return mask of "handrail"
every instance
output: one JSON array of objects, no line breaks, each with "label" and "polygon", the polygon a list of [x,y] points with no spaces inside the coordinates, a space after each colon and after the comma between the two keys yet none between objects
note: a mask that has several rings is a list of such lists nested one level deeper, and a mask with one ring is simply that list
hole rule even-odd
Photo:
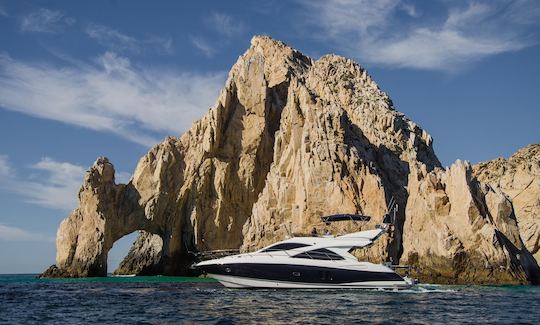
[{"label": "handrail", "polygon": [[[282,250],[268,250],[255,253],[258,254],[263,254],[267,255],[271,257],[275,257],[277,255],[273,254],[279,252],[284,254],[281,254],[286,256],[295,258],[295,256],[304,253],[311,259],[318,259],[317,257],[321,256],[325,256],[327,258],[322,260],[336,261],[352,259],[351,257],[339,255],[339,254],[334,252],[331,254],[324,252],[320,252],[308,251],[297,248],[296,249]],[[252,253],[247,253],[248,256],[253,257]],[[291,253],[298,253],[291,255]]]},{"label": "handrail", "polygon": [[231,255],[235,255],[240,253],[240,249],[225,249],[221,250],[215,250],[199,252],[193,252],[191,251],[187,252],[198,258],[203,259],[211,259],[229,256]]},{"label": "handrail", "polygon": [[[259,254],[264,254],[271,257],[276,257],[280,255],[285,255],[289,257],[294,257],[299,254],[304,253],[311,259],[318,259],[318,257],[323,256],[326,258],[323,260],[335,261],[346,260],[350,260],[354,257],[347,256],[343,256],[337,253],[330,254],[326,252],[315,252],[312,250],[306,250],[302,248],[293,248],[295,249],[283,250],[270,250],[255,252],[249,252],[240,254],[244,256],[255,257]],[[239,249],[226,249],[224,250],[218,250],[199,252],[189,252],[192,254],[201,259],[211,259],[229,256],[234,255],[239,255]],[[317,249],[321,249],[326,247],[322,247],[320,248],[314,248]],[[358,260],[356,258],[353,259]]]}]

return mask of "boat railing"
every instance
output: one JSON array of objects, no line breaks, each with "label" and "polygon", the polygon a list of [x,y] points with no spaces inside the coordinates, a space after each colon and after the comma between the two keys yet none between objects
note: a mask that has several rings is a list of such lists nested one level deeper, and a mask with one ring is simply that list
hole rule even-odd
[{"label": "boat railing", "polygon": [[[317,251],[319,252],[311,251],[306,251],[301,249],[279,250],[273,250],[269,250],[256,252],[250,252],[242,254],[244,256],[255,257],[259,254],[264,254],[270,257],[277,257],[285,255],[289,257],[306,258],[317,260],[339,261],[349,259],[350,257],[340,255],[336,253],[332,253]],[[226,249],[224,250],[217,250],[197,252],[189,252],[200,260],[207,260],[220,258],[240,254],[240,249]],[[305,256],[298,257],[298,255],[302,254]]]},{"label": "boat railing", "polygon": [[227,256],[236,255],[240,253],[240,249],[225,249],[221,250],[216,250],[197,252],[189,252],[196,257],[201,260],[207,260],[225,257]]},{"label": "boat railing", "polygon": [[[343,256],[333,252],[329,253],[325,252],[306,251],[301,249],[279,250],[273,250],[269,249],[271,250],[266,250],[261,252],[257,252],[257,254],[263,253],[270,257],[277,257],[285,255],[289,257],[303,258],[307,258],[315,260],[320,260],[339,261],[349,259],[349,257]],[[247,253],[245,254],[251,257],[254,257],[255,253]],[[306,257],[297,257],[301,254],[305,254]],[[279,253],[281,254],[274,254]]]},{"label": "boat railing", "polygon": [[411,265],[405,265],[393,264],[390,262],[388,262],[384,265],[395,271],[398,270],[404,270],[405,274],[408,275],[412,272],[413,268],[413,266]]}]

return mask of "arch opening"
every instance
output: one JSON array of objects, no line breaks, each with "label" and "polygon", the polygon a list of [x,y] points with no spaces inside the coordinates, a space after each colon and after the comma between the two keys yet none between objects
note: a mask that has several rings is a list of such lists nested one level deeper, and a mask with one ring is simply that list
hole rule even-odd
[{"label": "arch opening", "polygon": [[131,233],[122,237],[118,240],[114,242],[112,248],[109,250],[107,258],[107,275],[110,276],[120,265],[129,252],[135,243],[139,235],[139,231],[135,231]]},{"label": "arch opening", "polygon": [[107,268],[107,273],[114,275],[150,275],[161,274],[162,270],[162,262],[161,260],[163,248],[163,241],[162,236],[142,230],[138,230],[122,237],[113,243],[113,247],[108,251]]}]

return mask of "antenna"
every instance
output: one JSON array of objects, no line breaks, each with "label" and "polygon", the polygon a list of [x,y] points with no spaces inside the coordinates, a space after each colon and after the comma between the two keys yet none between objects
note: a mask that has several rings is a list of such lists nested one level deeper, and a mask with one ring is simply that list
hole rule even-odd
[{"label": "antenna", "polygon": [[392,196],[387,206],[387,213],[389,213],[393,210],[394,206],[396,203],[396,201],[393,196]]},{"label": "antenna", "polygon": [[292,225],[291,227],[292,222],[290,220],[288,224],[288,225],[284,223],[280,225],[283,227],[284,227],[287,233],[288,238],[292,238],[293,237],[292,230]]},{"label": "antenna", "polygon": [[397,202],[394,198],[393,195],[387,205],[387,212],[384,217],[383,219],[383,223],[386,224],[395,224],[396,216],[398,208],[398,206]]}]

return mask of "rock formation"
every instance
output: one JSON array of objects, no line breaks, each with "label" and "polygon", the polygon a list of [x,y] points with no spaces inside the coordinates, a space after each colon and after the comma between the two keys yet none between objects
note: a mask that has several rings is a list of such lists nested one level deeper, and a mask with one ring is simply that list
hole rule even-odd
[{"label": "rock formation", "polygon": [[107,254],[115,241],[134,230],[141,228],[144,221],[144,214],[137,210],[136,199],[133,195],[137,193],[130,189],[131,185],[115,185],[114,168],[107,158],[98,158],[86,175],[79,192],[80,207],[73,211],[71,215],[62,222],[58,230],[56,242],[57,249],[56,266],[50,268],[44,275],[54,275],[59,273],[65,276],[105,276],[107,269]]},{"label": "rock formation", "polygon": [[[431,147],[432,139],[427,133],[394,109],[391,101],[359,65],[350,60],[333,55],[328,55],[311,64],[301,76],[293,76],[290,83],[287,104],[283,110],[280,127],[276,134],[273,161],[263,190],[253,208],[252,215],[244,229],[244,250],[250,250],[262,247],[286,236],[287,232],[306,233],[315,226],[320,226],[320,217],[332,213],[357,213],[376,216],[366,227],[374,227],[386,210],[386,203],[393,196],[403,208],[407,200],[406,186],[410,163],[420,161],[431,168],[440,165]],[[404,218],[404,209],[400,209],[395,236],[378,242],[370,251],[364,252],[367,257],[375,261],[388,260],[398,261],[401,251],[401,231]]]},{"label": "rock formation", "polygon": [[511,201],[499,190],[478,182],[472,175],[471,167],[468,163],[457,160],[448,170],[438,168],[428,173],[425,167],[411,168],[408,187],[409,195],[406,210],[406,220],[404,230],[404,252],[402,260],[420,271],[416,274],[424,281],[450,283],[526,283],[527,281],[540,282],[538,265],[521,240]]},{"label": "rock formation", "polygon": [[506,194],[512,202],[518,223],[521,236],[527,248],[534,256],[540,264],[540,144],[533,144],[518,151],[508,159],[500,158],[490,161],[477,164],[473,168],[473,173],[479,181],[486,183],[493,187],[501,190]]},{"label": "rock formation", "polygon": [[[139,230],[140,236],[116,272],[122,274],[186,274],[192,261],[189,251],[232,248],[255,249],[284,238],[291,233],[307,233],[315,226],[320,226],[320,216],[336,212],[366,214],[375,217],[364,228],[380,222],[390,198],[394,196],[400,207],[394,233],[368,250],[356,253],[372,260],[398,262],[403,255],[419,265],[429,266],[433,281],[518,282],[533,279],[538,267],[521,243],[511,204],[501,193],[473,180],[468,165],[459,164],[449,171],[443,171],[433,150],[431,136],[395,109],[392,102],[361,66],[350,60],[334,55],[327,55],[315,61],[278,41],[259,36],[252,39],[251,46],[236,62],[215,105],[180,138],[169,137],[141,159],[128,185],[114,184],[114,170],[106,159],[99,159],[87,174],[79,195],[80,206],[61,224],[57,239],[57,264],[44,275],[73,276],[105,275],[106,256],[114,241],[128,233]],[[461,269],[469,260],[478,268],[480,260],[474,252],[485,255],[490,267],[498,274],[481,271],[475,276],[465,276]],[[448,236],[457,237],[451,253],[435,250],[441,262],[430,264],[426,259],[431,252],[428,245],[443,246]],[[433,228],[428,242],[422,237],[427,228],[414,228],[416,224]],[[334,230],[343,232],[353,230],[344,226]],[[464,198],[459,197],[460,191],[471,194]],[[448,217],[445,222],[438,220],[439,215]]]}]

